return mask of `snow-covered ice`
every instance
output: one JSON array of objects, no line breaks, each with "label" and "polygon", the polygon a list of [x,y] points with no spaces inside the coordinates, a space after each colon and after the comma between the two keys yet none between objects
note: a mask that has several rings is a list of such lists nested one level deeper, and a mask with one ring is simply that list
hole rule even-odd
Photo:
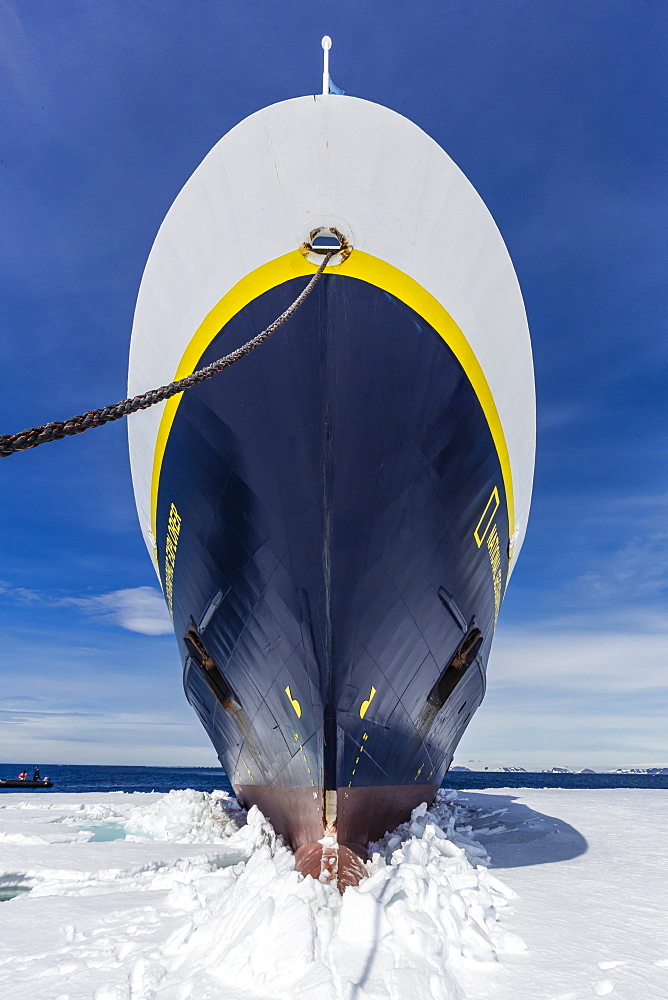
[{"label": "snow-covered ice", "polygon": [[496,819],[506,827],[504,833],[479,828],[487,820],[472,818],[473,834],[489,852],[494,872],[516,891],[513,927],[524,939],[529,949],[523,962],[510,955],[493,970],[488,980],[476,979],[471,995],[478,1000],[525,1000],[577,1000],[604,995],[625,1000],[668,1000],[668,796],[664,790],[630,789],[583,790],[551,789],[500,789],[482,793],[467,792],[459,797],[472,809],[499,809]]},{"label": "snow-covered ice", "polygon": [[386,1000],[569,1000],[608,995],[629,1000],[668,999],[667,850],[662,841],[668,821],[668,802],[662,791],[592,791],[548,789],[441,794],[433,809],[418,808],[410,821],[374,845],[369,878],[344,893],[295,873],[293,856],[256,808],[246,815],[226,792],[40,794],[6,793],[0,797],[0,894],[21,893],[0,905],[0,991],[14,1000]]}]

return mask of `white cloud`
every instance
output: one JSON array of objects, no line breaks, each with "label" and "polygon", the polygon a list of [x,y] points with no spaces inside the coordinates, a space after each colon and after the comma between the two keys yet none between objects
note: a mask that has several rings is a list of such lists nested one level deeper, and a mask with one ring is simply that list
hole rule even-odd
[{"label": "white cloud", "polygon": [[102,712],[54,711],[0,712],[0,721],[7,723],[0,728],[0,760],[51,763],[183,766],[219,766],[212,746],[187,702],[181,697],[173,710],[150,707],[143,711],[113,711],[104,706]]},{"label": "white cloud", "polygon": [[666,632],[657,627],[654,611],[649,610],[643,615],[637,611],[634,630],[627,630],[631,618],[618,619],[616,628],[610,624],[612,613],[595,631],[596,615],[580,613],[526,627],[500,625],[492,648],[487,675],[487,694],[481,710],[476,713],[458,749],[455,762],[495,761],[537,768],[556,765],[599,767],[666,765],[668,761],[668,730],[664,719],[668,705],[668,643]]},{"label": "white cloud", "polygon": [[156,588],[148,586],[120,589],[103,594],[81,597],[59,597],[22,588],[13,587],[0,581],[0,593],[5,599],[21,606],[43,604],[53,608],[74,607],[90,615],[110,622],[130,631],[152,636],[172,634],[172,624],[161,592]]},{"label": "white cloud", "polygon": [[580,576],[573,584],[573,593],[582,601],[586,601],[591,610],[604,608],[616,612],[618,608],[664,598],[667,586],[668,544],[668,532],[651,532],[640,538],[631,539],[610,557]]},{"label": "white cloud", "polygon": [[74,598],[70,601],[88,613],[108,619],[125,629],[147,635],[163,635],[172,633],[172,624],[161,593],[155,588],[146,586],[118,590],[88,598]]},{"label": "white cloud", "polygon": [[584,714],[569,713],[568,705],[560,704],[553,712],[543,701],[525,699],[514,711],[508,707],[508,699],[498,702],[494,691],[490,691],[479,711],[474,715],[455,754],[455,763],[471,766],[470,761],[506,763],[534,770],[556,766],[602,768],[668,766],[668,738],[664,715],[648,719],[644,714],[636,713],[631,705],[626,714],[608,713],[600,714],[596,704],[592,703]]},{"label": "white cloud", "polygon": [[606,693],[645,689],[668,688],[668,641],[665,633],[644,631],[616,632],[606,629],[596,632],[587,632],[571,627],[556,628],[552,625],[544,629],[500,628],[493,645],[488,671],[489,685],[520,684],[552,690],[561,689],[581,695],[585,692]]}]

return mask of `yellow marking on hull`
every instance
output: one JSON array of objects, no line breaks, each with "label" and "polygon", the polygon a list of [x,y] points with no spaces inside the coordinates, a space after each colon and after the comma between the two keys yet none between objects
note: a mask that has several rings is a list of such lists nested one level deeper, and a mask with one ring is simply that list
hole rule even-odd
[{"label": "yellow marking on hull", "polygon": [[[478,549],[482,544],[492,524],[493,519],[500,504],[498,488],[495,486],[492,492],[474,532],[474,536]],[[492,508],[490,513],[490,507]]]},{"label": "yellow marking on hull", "polygon": [[371,702],[375,696],[377,692],[375,687],[371,686],[369,698],[361,703],[359,711],[359,716],[363,719],[369,707]]},{"label": "yellow marking on hull", "polygon": [[[307,771],[309,775],[312,774],[312,770],[308,765],[308,758],[304,751],[304,747],[300,740],[301,738],[299,733],[294,733],[293,735],[295,740],[299,742],[299,751],[302,753],[303,759],[307,765]],[[310,780],[312,786],[315,786],[315,782],[312,777]],[[291,689],[286,688],[286,694]],[[292,702],[290,694],[288,696]]]},{"label": "yellow marking on hull", "polygon": [[498,533],[496,523],[487,537],[487,544],[492,574],[494,598],[495,610],[495,624],[498,618],[501,602],[502,577],[501,568],[501,559]]},{"label": "yellow marking on hull", "polygon": [[302,712],[301,706],[298,700],[292,697],[290,685],[285,688],[285,693],[286,693],[291,704],[298,718],[301,718]]},{"label": "yellow marking on hull", "polygon": [[170,616],[173,620],[173,580],[177,549],[181,525],[181,519],[174,504],[172,502],[169,513],[165,551],[165,594]]},{"label": "yellow marking on hull", "polygon": [[[347,259],[326,274],[333,277],[353,277],[370,283],[394,296],[411,308],[436,330],[452,351],[469,379],[484,413],[498,454],[505,489],[510,537],[515,529],[514,500],[510,462],[504,433],[494,399],[477,357],[462,331],[439,301],[411,277],[388,263],[360,250],[354,250]],[[241,279],[206,316],[188,344],[174,376],[174,381],[193,373],[204,352],[226,324],[250,302],[273,288],[296,277],[313,275],[318,266],[309,263],[298,249],[260,266]],[[156,439],[151,486],[151,530],[156,537],[157,500],[161,468],[170,431],[183,394],[179,393],[166,401]]]}]

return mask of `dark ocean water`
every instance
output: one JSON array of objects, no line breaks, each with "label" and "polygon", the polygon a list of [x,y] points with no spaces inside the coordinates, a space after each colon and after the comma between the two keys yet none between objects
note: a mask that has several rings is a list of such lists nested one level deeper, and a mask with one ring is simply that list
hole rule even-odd
[{"label": "dark ocean water", "polygon": [[624,774],[597,773],[591,774],[574,774],[519,772],[472,772],[451,772],[446,777],[442,787],[475,790],[494,788],[550,788],[585,789],[639,788],[668,790],[668,775]]},{"label": "dark ocean water", "polygon": [[[110,791],[141,792],[167,792],[173,789],[191,788],[203,791],[222,789],[231,793],[232,789],[225,773],[219,768],[173,768],[163,767],[67,765],[43,764],[39,762],[41,777],[49,777],[53,783],[53,788],[44,791],[59,792],[106,792]],[[0,778],[15,778],[25,768],[31,778],[34,765],[6,764],[0,763]],[[39,794],[44,790],[36,789],[34,793]]]},{"label": "dark ocean water", "polygon": [[[105,792],[110,791],[167,792],[173,789],[191,788],[204,791],[219,789],[232,791],[230,783],[222,770],[217,768],[182,768],[122,766],[59,765],[39,763],[42,777],[49,776],[53,782],[55,792]],[[471,772],[449,772],[442,786],[448,788],[477,790],[493,788],[559,788],[582,789],[642,788],[668,790],[668,775],[658,776],[638,774],[575,774],[512,772]],[[34,764],[0,763],[0,778],[14,778],[25,768],[31,777]],[[40,795],[43,790],[37,789],[30,791]]]}]

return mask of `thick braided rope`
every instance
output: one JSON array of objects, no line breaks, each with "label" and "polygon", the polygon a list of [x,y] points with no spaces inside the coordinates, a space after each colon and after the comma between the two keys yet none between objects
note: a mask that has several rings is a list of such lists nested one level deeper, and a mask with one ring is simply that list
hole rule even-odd
[{"label": "thick braided rope", "polygon": [[95,409],[61,422],[52,422],[11,435],[0,435],[0,457],[7,457],[17,452],[37,447],[42,444],[80,433],[118,419],[161,402],[202,382],[247,356],[281,327],[300,307],[313,290],[333,253],[326,254],[317,271],[297,298],[271,325],[233,352],[188,376],[156,389],[99,409]]}]

